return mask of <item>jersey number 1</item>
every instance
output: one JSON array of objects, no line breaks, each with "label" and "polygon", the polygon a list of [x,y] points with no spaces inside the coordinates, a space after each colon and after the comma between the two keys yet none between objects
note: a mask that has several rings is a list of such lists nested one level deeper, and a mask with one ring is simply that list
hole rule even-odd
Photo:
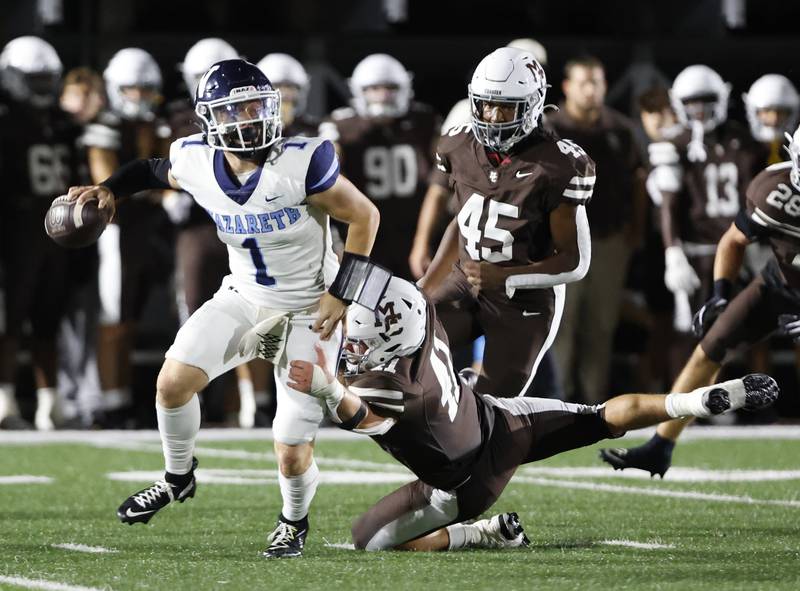
[{"label": "jersey number 1", "polygon": [[253,264],[256,270],[256,282],[261,285],[268,286],[272,286],[276,283],[275,279],[267,274],[267,268],[257,242],[254,238],[246,238],[241,245],[249,250]]}]

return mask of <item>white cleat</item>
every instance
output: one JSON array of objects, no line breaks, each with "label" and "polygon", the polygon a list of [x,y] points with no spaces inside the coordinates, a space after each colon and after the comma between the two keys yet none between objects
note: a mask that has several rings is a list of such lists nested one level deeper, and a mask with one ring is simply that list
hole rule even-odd
[{"label": "white cleat", "polygon": [[519,520],[518,514],[513,512],[496,515],[488,519],[477,521],[471,525],[479,532],[479,539],[471,547],[495,549],[525,547],[530,543]]}]

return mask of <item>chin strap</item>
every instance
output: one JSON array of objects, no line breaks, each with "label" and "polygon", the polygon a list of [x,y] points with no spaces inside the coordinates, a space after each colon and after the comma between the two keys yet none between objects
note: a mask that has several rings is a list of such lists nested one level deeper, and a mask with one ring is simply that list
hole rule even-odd
[{"label": "chin strap", "polygon": [[694,120],[691,124],[691,139],[688,145],[688,159],[692,162],[705,162],[707,158],[707,155],[704,144],[704,138],[705,130],[702,122]]}]

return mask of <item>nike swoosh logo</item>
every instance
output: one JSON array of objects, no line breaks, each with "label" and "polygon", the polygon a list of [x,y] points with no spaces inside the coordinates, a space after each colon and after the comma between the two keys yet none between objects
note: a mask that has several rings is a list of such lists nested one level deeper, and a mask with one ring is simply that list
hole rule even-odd
[{"label": "nike swoosh logo", "polygon": [[517,171],[516,173],[516,177],[519,178],[521,178],[526,177],[533,174],[533,172],[527,172]]},{"label": "nike swoosh logo", "polygon": [[127,517],[133,517],[150,514],[155,512],[155,510],[154,510],[139,512],[132,511],[129,507],[126,512]]},{"label": "nike swoosh logo", "polygon": [[541,315],[541,312],[534,312],[522,311],[522,315],[525,317]]},{"label": "nike swoosh logo", "polygon": [[266,203],[267,202],[270,202],[280,198],[284,196],[282,194],[271,198],[265,198]]}]

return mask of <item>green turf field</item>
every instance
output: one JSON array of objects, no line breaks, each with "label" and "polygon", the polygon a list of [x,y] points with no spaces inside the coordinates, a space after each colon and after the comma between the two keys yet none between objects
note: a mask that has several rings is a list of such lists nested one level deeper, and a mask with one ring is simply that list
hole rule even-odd
[{"label": "green turf field", "polygon": [[[129,494],[150,483],[163,465],[157,442],[130,442],[130,435],[92,434],[66,442],[13,442],[7,434],[0,445],[0,588],[58,589],[224,589],[429,589],[434,590],[509,589],[800,589],[800,439],[692,439],[676,450],[675,469],[661,482],[603,470],[595,448],[581,449],[521,470],[491,512],[518,511],[532,543],[530,548],[507,551],[471,550],[431,555],[403,553],[362,553],[339,547],[349,543],[350,522],[373,502],[396,487],[408,475],[370,440],[320,441],[317,446],[320,468],[328,482],[321,484],[311,512],[311,531],[303,559],[267,562],[258,556],[280,507],[270,442],[263,440],[201,440],[197,454],[200,464],[198,495],[194,499],[161,512],[147,525],[124,526],[117,521],[114,509]],[[9,476],[50,477],[49,483],[13,483]],[[55,546],[62,544],[90,546],[95,553]],[[653,546],[631,548],[630,541]]]}]

